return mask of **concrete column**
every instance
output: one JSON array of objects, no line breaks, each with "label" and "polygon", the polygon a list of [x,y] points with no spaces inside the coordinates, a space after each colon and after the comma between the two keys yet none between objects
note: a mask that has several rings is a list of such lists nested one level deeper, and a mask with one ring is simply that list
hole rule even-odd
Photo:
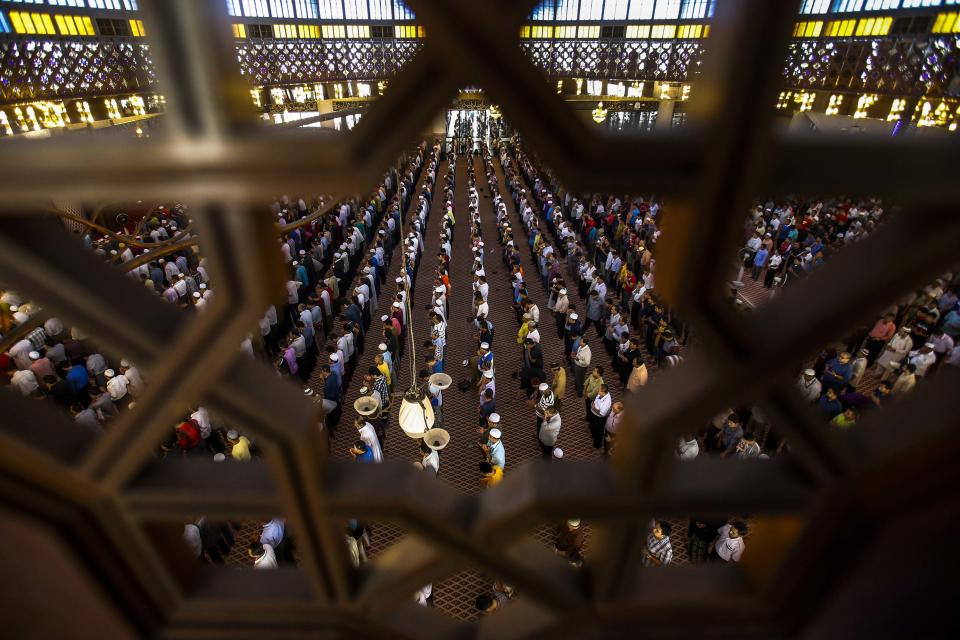
[{"label": "concrete column", "polygon": [[674,111],[675,101],[673,100],[662,100],[659,102],[658,113],[654,128],[656,131],[667,130],[671,129],[672,117]]}]

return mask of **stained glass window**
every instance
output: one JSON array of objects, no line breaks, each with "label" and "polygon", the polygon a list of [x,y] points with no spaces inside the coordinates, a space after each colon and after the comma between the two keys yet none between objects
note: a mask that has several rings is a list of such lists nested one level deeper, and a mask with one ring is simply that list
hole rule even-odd
[{"label": "stained glass window", "polygon": [[391,0],[369,0],[370,12],[370,19],[375,20],[392,20],[392,4]]},{"label": "stained glass window", "polygon": [[341,20],[344,18],[343,7],[343,0],[319,0],[319,12],[321,20]]},{"label": "stained glass window", "polygon": [[530,16],[530,19],[536,21],[549,21],[554,19],[555,1],[553,0],[546,0],[541,2],[535,7]]},{"label": "stained glass window", "polygon": [[415,19],[415,13],[401,0],[394,0],[394,20],[411,20]]},{"label": "stained glass window", "polygon": [[684,0],[682,4],[680,15],[680,19],[700,19],[707,17],[709,4],[710,4],[709,0]]},{"label": "stained glass window", "polygon": [[345,15],[346,19],[354,19],[365,20],[369,19],[367,0],[344,0],[345,10]]},{"label": "stained glass window", "polygon": [[602,15],[603,5],[603,0],[581,0],[580,5],[579,20],[600,20]]},{"label": "stained glass window", "polygon": [[652,19],[654,10],[655,0],[632,0],[630,4],[628,18],[635,20],[647,20]]},{"label": "stained glass window", "polygon": [[606,0],[604,4],[603,13],[603,20],[625,20],[627,16],[628,2],[627,0]]},{"label": "stained glass window", "polygon": [[571,21],[578,20],[579,0],[558,0],[556,11],[556,20]]},{"label": "stained glass window", "polygon": [[677,19],[679,15],[681,0],[657,0],[656,7],[654,14],[654,19]]}]

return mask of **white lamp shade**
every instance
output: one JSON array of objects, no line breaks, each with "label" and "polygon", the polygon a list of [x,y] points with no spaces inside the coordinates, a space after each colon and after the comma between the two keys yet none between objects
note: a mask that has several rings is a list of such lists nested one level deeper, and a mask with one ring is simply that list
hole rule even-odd
[{"label": "white lamp shade", "polygon": [[435,420],[433,409],[429,399],[421,393],[418,402],[416,398],[410,399],[406,394],[401,402],[398,421],[402,430],[411,438],[423,438],[426,431],[433,427]]}]

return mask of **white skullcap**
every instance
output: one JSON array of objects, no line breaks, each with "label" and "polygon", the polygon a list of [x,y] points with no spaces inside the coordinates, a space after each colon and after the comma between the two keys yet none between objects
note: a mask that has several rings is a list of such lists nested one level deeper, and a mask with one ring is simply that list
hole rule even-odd
[{"label": "white skullcap", "polygon": [[562,295],[566,295],[567,293],[567,289],[564,288],[559,290],[559,294]]},{"label": "white skullcap", "polygon": [[396,283],[401,283],[403,282],[403,278],[401,277],[397,277],[395,280]]},{"label": "white skullcap", "polygon": [[198,299],[202,297],[201,296],[202,294],[198,291],[192,294],[193,297]]},{"label": "white skullcap", "polygon": [[329,359],[333,362],[337,362],[339,361],[339,357],[337,353],[333,353],[329,355]]},{"label": "white skullcap", "polygon": [[484,377],[492,379],[494,376],[494,372],[491,370],[488,370],[484,371]]},{"label": "white skullcap", "polygon": [[578,519],[571,519],[567,521],[567,523],[571,528],[576,528],[580,526],[581,521]]},{"label": "white skullcap", "polygon": [[392,306],[398,308],[401,306],[399,302],[394,302]]},{"label": "white skullcap", "polygon": [[120,367],[123,368],[128,368],[130,365],[129,361],[125,359],[120,360]]},{"label": "white skullcap", "polygon": [[501,431],[499,429],[495,428],[490,430],[489,435],[491,438],[500,439],[502,435]]},{"label": "white skullcap", "polygon": [[302,249],[299,252],[299,256],[300,254],[302,256],[306,254],[306,251]]},{"label": "white skullcap", "polygon": [[116,375],[114,370],[112,369],[106,369],[104,372],[104,376],[107,378],[111,378],[115,376]]},{"label": "white skullcap", "polygon": [[201,283],[199,286],[200,289],[203,290],[208,288],[208,285],[205,283]]},{"label": "white skullcap", "polygon": [[546,391],[549,389],[549,385],[546,383],[541,383],[538,388],[540,392]]},{"label": "white skullcap", "polygon": [[574,313],[573,312],[570,316],[570,317],[572,320],[576,320],[579,318],[578,314]]},{"label": "white skullcap", "polygon": [[803,371],[804,375],[811,376],[815,376],[815,370],[811,368],[808,368]]},{"label": "white skullcap", "polygon": [[382,315],[381,317],[381,321],[387,321],[390,319],[388,315]]},{"label": "white skullcap", "polygon": [[222,462],[226,460],[226,458],[225,454],[221,452],[222,453],[217,453],[213,456],[213,460],[216,462]]},{"label": "white skullcap", "polygon": [[31,351],[28,353],[28,357],[32,360],[36,360],[40,358],[40,355],[38,351]]},{"label": "white skullcap", "polygon": [[239,438],[239,433],[235,430],[229,430],[227,434],[227,438],[230,440],[235,440]]},{"label": "white skullcap", "polygon": [[558,448],[554,448],[553,453],[553,457],[557,459],[562,459],[564,455],[564,453],[562,449]]},{"label": "white skullcap", "polygon": [[501,418],[499,414],[494,412],[495,413],[491,413],[488,417],[488,422],[495,424],[497,424],[500,422]]},{"label": "white skullcap", "polygon": [[488,343],[487,342],[483,342],[479,345],[481,349],[484,349],[489,350],[490,347]]}]

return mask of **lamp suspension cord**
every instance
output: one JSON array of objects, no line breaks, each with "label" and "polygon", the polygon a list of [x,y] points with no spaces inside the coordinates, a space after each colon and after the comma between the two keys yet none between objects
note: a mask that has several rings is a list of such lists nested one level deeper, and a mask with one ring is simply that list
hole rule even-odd
[{"label": "lamp suspension cord", "polygon": [[[410,347],[410,366],[411,372],[410,391],[414,393],[417,389],[416,364],[416,357],[414,333],[412,310],[410,304],[411,291],[407,290],[404,296],[404,305],[406,310],[408,339]],[[404,262],[402,263],[404,284],[406,280],[407,271],[406,266],[408,261],[407,254],[404,252]]]}]

